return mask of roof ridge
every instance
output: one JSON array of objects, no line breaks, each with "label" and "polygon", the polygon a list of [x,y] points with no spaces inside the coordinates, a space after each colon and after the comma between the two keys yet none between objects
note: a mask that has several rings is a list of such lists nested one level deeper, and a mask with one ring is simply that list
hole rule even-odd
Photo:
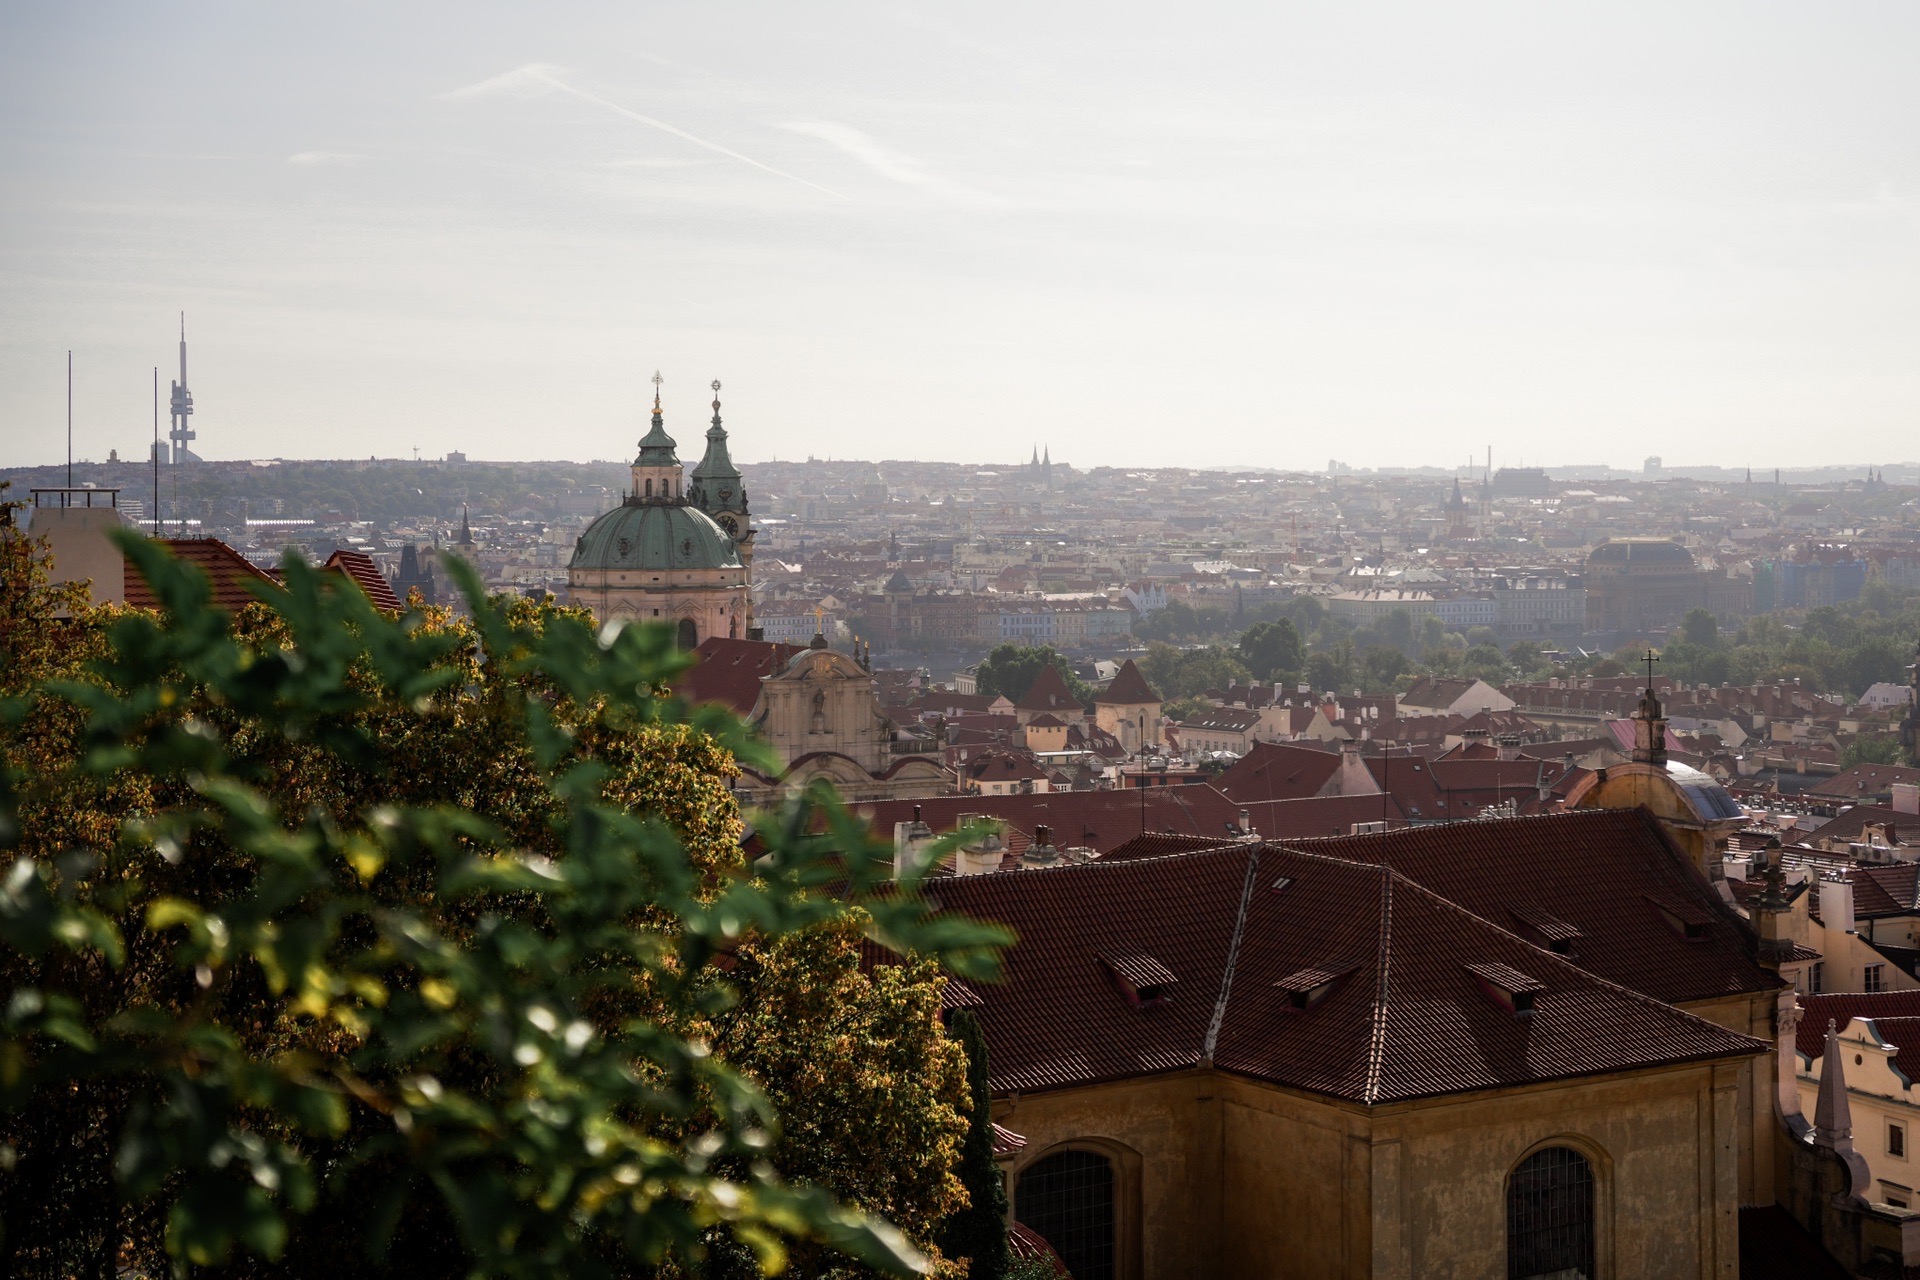
[{"label": "roof ridge", "polygon": [[1202,1065],[1212,1065],[1232,986],[1240,944],[1243,936],[1259,862],[1260,847],[1256,846],[1249,850],[1241,895],[1233,930],[1223,965],[1221,985],[1202,1045]]},{"label": "roof ridge", "polygon": [[1406,876],[1386,864],[1356,864],[1360,866],[1376,865],[1387,871],[1390,879],[1400,882],[1426,900],[1509,938],[1555,968],[1566,970],[1608,991],[1625,996],[1638,1003],[1694,1024],[1735,1035],[1742,1035],[1671,1004],[1598,975],[1569,959],[1543,947]]},{"label": "roof ridge", "polygon": [[1363,1089],[1363,1099],[1368,1106],[1380,1100],[1388,1014],[1392,948],[1391,944],[1392,890],[1395,873],[1388,864],[1382,863],[1380,919],[1375,957],[1377,969],[1376,990],[1369,1041],[1366,1084]]}]

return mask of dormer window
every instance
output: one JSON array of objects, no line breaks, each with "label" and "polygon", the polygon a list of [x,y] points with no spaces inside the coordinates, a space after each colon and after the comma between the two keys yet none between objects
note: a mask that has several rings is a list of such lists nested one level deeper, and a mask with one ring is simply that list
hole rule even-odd
[{"label": "dormer window", "polygon": [[1584,938],[1583,932],[1576,926],[1560,920],[1532,904],[1521,904],[1508,907],[1509,914],[1519,925],[1518,933],[1555,954],[1572,955],[1575,944]]},{"label": "dormer window", "polygon": [[1309,1009],[1324,1001],[1347,975],[1358,966],[1349,963],[1345,964],[1303,968],[1278,980],[1273,986],[1286,994],[1289,1008],[1298,1011]]},{"label": "dormer window", "polygon": [[1709,913],[1696,905],[1655,898],[1645,894],[1644,899],[1677,934],[1691,942],[1701,941],[1707,937],[1713,918]]},{"label": "dormer window", "polygon": [[1495,1004],[1517,1017],[1529,1017],[1534,1010],[1536,997],[1547,989],[1544,984],[1509,966],[1498,962],[1464,965],[1482,990]]},{"label": "dormer window", "polygon": [[1149,1007],[1169,1000],[1178,981],[1177,977],[1157,959],[1143,952],[1125,951],[1100,952],[1099,958],[1130,1003],[1136,1008]]}]

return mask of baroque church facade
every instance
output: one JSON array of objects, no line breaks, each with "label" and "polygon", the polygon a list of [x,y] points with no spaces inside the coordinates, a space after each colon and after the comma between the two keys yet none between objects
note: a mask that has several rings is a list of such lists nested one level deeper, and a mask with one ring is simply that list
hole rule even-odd
[{"label": "baroque church facade", "polygon": [[747,638],[755,634],[750,588],[753,531],[746,487],[729,454],[716,381],[704,455],[689,479],[678,456],[676,441],[666,433],[657,372],[651,427],[631,465],[631,487],[620,506],[595,519],[577,541],[567,569],[570,601],[588,607],[598,620],[635,619],[673,625],[681,647],[691,649],[710,638]]}]

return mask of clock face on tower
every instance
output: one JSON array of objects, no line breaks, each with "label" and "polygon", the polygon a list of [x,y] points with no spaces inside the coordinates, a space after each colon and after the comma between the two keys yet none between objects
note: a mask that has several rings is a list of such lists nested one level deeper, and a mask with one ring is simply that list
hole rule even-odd
[{"label": "clock face on tower", "polygon": [[732,513],[722,513],[715,517],[716,521],[730,537],[738,537],[738,524]]}]

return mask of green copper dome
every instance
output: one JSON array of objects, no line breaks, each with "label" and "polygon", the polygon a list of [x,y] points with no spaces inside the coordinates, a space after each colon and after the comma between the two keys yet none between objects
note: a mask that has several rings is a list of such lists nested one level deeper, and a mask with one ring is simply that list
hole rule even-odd
[{"label": "green copper dome", "polygon": [[742,567],[733,540],[704,512],[679,502],[631,501],[598,517],[579,538],[568,568],[594,570],[692,570]]}]

